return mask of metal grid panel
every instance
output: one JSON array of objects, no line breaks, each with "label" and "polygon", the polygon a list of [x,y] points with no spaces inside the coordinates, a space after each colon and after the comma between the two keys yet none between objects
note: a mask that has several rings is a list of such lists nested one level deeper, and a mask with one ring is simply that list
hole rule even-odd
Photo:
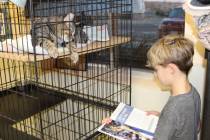
[{"label": "metal grid panel", "polygon": [[[120,102],[130,103],[131,81],[131,71],[129,67],[122,67],[119,63],[119,49],[122,44],[131,44],[131,19],[132,7],[131,0],[28,0],[25,8],[21,8],[10,2],[0,3],[0,8],[3,13],[3,23],[5,31],[0,43],[0,76],[0,138],[4,139],[39,140],[37,139],[52,140],[67,140],[96,139],[110,139],[112,138],[98,134],[97,129],[103,118],[108,117],[118,104]],[[95,57],[93,52],[108,53],[108,58]],[[70,12],[74,14],[74,21],[63,20]],[[82,54],[84,57],[75,64],[73,56],[78,56]],[[57,50],[62,50],[61,54],[54,56]],[[86,37],[88,38],[88,42],[81,42]],[[75,32],[71,33],[73,25],[75,28]],[[85,59],[88,53],[88,64]],[[62,61],[65,66],[58,65]],[[54,46],[54,53],[50,52]],[[96,26],[96,31],[93,30]],[[87,31],[89,27],[91,30]]]}]

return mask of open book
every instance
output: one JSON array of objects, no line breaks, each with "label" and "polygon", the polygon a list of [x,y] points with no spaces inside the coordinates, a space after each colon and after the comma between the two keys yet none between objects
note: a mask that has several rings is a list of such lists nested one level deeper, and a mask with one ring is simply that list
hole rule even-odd
[{"label": "open book", "polygon": [[125,104],[121,103],[120,103],[111,116],[112,122],[108,124],[103,124],[103,125],[99,127],[98,131],[118,139],[121,140],[141,140],[145,138],[150,139],[152,139],[154,135],[155,130],[157,125],[158,119],[158,117],[153,115],[147,115],[146,112],[142,111]]}]

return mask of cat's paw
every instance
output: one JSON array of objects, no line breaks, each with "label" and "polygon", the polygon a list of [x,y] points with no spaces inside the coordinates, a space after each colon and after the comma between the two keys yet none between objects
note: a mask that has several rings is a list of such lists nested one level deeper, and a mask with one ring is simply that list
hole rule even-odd
[{"label": "cat's paw", "polygon": [[59,53],[57,48],[56,47],[52,47],[48,49],[48,52],[51,57],[56,58],[59,56]]},{"label": "cat's paw", "polygon": [[45,48],[47,50],[50,57],[57,58],[59,54],[58,51],[58,49],[54,43],[50,41],[46,40],[44,40],[42,45],[44,49]]},{"label": "cat's paw", "polygon": [[79,58],[79,56],[77,52],[72,52],[74,53],[71,53],[70,57],[73,63],[76,64],[78,62]]},{"label": "cat's paw", "polygon": [[68,47],[70,54],[70,58],[74,64],[78,62],[79,58],[79,55],[77,51],[77,47],[72,43],[70,43],[69,42]]}]

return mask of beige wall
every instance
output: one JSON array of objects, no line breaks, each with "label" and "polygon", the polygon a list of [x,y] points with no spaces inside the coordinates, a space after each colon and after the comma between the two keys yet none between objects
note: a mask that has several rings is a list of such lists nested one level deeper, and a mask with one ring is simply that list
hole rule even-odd
[{"label": "beige wall", "polygon": [[169,96],[169,92],[168,91],[164,91],[164,89],[161,89],[161,88],[158,83],[154,78],[153,72],[151,71],[140,69],[133,69],[132,72],[132,105],[140,109],[145,110],[152,110],[161,111],[163,107],[167,101]]}]

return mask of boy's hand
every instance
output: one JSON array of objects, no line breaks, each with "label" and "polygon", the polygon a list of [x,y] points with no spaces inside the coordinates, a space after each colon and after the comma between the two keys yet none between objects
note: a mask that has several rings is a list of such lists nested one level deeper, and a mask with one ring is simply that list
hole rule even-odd
[{"label": "boy's hand", "polygon": [[160,116],[160,112],[156,111],[146,111],[146,115],[154,115],[159,117]]},{"label": "boy's hand", "polygon": [[112,119],[110,118],[106,118],[102,120],[102,124],[107,124],[111,123]]}]

